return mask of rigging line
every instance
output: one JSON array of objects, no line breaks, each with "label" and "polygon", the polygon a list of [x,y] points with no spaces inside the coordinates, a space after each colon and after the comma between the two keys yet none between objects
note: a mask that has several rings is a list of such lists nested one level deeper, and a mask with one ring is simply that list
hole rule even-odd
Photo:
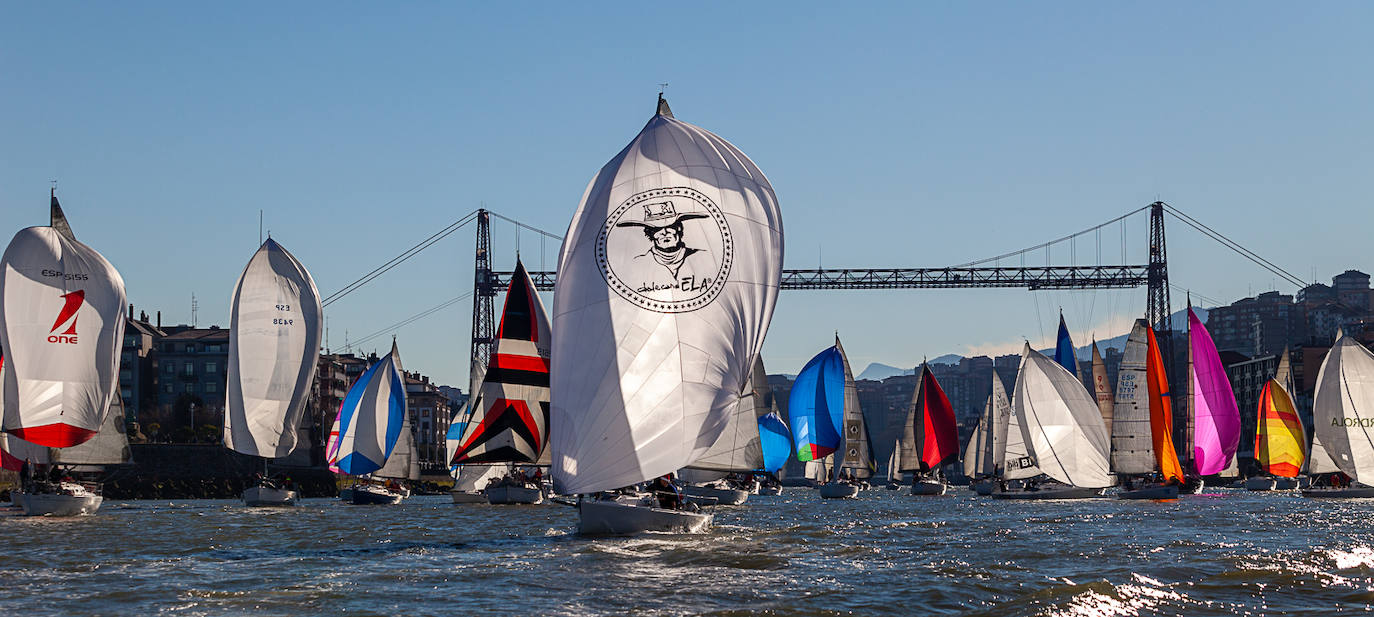
[{"label": "rigging line", "polygon": [[444,228],[353,282],[328,296],[322,302],[322,306],[327,306],[349,294],[432,245],[476,219],[477,211],[474,211]]},{"label": "rigging line", "polygon": [[1214,307],[1226,306],[1226,303],[1220,302],[1214,299],[1200,293],[1192,291],[1174,284],[1170,282],[1170,286],[1174,291],[1179,292],[1192,293],[1198,295],[1199,298],[1209,303]]},{"label": "rigging line", "polygon": [[473,292],[468,292],[464,294],[446,301],[438,305],[407,318],[397,323],[377,331],[353,342],[354,345],[362,344],[384,334],[391,333],[403,327],[459,302],[470,298]]},{"label": "rigging line", "polygon": [[526,224],[515,220],[490,210],[486,211],[493,216],[511,223],[517,226],[543,235],[550,238],[562,241],[563,237]]},{"label": "rigging line", "polygon": [[1172,206],[1166,205],[1167,209],[1180,220],[1202,233],[1221,243],[1227,247],[1275,274],[1284,278],[1289,282],[1301,288],[1307,284],[1299,278],[1247,248],[1232,240]]},{"label": "rigging line", "polygon": [[1083,234],[1088,233],[1117,222],[1150,208],[1150,205],[1146,205],[1090,228],[1044,243],[1016,251],[1009,252],[995,257],[991,257],[953,266],[955,268],[969,267],[1037,250],[1043,248],[1047,248],[1051,245],[1056,244]]}]

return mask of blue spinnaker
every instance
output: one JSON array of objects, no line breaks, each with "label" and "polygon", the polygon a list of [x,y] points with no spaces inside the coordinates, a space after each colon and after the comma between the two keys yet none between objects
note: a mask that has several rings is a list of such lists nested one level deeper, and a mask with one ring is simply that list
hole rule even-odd
[{"label": "blue spinnaker", "polygon": [[762,470],[775,473],[785,465],[791,453],[791,437],[789,428],[776,411],[763,416],[758,419],[759,432],[764,462]]},{"label": "blue spinnaker", "polygon": [[790,393],[788,410],[795,452],[799,461],[819,460],[836,451],[843,441],[842,424],[844,412],[844,365],[841,353],[837,347],[831,347],[814,356],[804,367],[794,383]]},{"label": "blue spinnaker", "polygon": [[1070,335],[1062,314],[1061,313],[1054,358],[1055,362],[1062,366],[1075,376],[1079,375],[1074,348]]}]

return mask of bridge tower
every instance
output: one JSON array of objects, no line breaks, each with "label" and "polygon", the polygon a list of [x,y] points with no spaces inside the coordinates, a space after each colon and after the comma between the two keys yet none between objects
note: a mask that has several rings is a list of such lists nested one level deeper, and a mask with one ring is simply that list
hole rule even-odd
[{"label": "bridge tower", "polygon": [[490,215],[485,209],[479,209],[477,216],[476,248],[474,280],[473,313],[471,349],[471,371],[474,376],[487,367],[495,335],[494,302],[497,291],[496,279],[491,269],[490,252]]},{"label": "bridge tower", "polygon": [[1149,250],[1149,258],[1147,268],[1147,318],[1155,333],[1161,356],[1164,361],[1171,393],[1174,433],[1173,437],[1176,447],[1186,460],[1191,460],[1191,450],[1187,448],[1190,418],[1185,398],[1187,390],[1178,373],[1173,348],[1173,331],[1171,321],[1171,306],[1167,267],[1167,257],[1164,222],[1164,202],[1157,201],[1151,204]]}]

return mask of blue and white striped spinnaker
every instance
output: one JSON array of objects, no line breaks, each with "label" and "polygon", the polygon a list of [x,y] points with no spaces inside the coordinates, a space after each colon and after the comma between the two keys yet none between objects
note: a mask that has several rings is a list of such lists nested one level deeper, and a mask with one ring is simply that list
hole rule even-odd
[{"label": "blue and white striped spinnaker", "polygon": [[353,475],[367,474],[381,469],[392,452],[405,426],[406,395],[398,350],[394,341],[392,350],[360,376],[347,393],[340,410],[338,444],[334,459],[329,462],[337,467],[341,472]]}]

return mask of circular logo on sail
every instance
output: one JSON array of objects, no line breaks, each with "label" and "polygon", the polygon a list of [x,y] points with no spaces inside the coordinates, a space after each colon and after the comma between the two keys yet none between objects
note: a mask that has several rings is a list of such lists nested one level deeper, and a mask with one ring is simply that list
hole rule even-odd
[{"label": "circular logo on sail", "polygon": [[718,206],[700,191],[686,187],[669,187],[640,192],[628,198],[610,213],[598,237],[596,255],[600,269],[609,286],[621,297],[647,310],[665,313],[691,312],[710,304],[719,294],[728,278],[733,258],[733,242],[726,219]]}]

